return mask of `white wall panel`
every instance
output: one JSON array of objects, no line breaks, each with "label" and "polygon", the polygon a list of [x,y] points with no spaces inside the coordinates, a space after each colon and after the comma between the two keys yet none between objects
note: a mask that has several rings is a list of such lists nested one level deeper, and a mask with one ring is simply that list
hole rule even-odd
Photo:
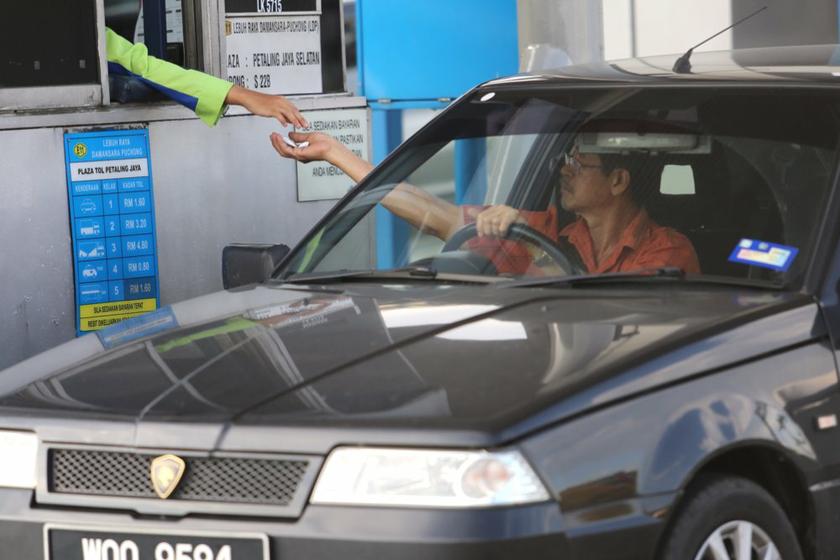
[{"label": "white wall panel", "polygon": [[18,131],[0,131],[0,342],[0,368],[67,340],[75,330],[73,302],[74,295],[67,194],[63,156],[63,133],[56,128]]},{"label": "white wall panel", "polygon": [[[149,122],[153,187],[156,214],[161,306],[221,289],[221,252],[226,243],[268,242],[294,245],[336,201],[298,203],[295,163],[279,157],[269,143],[269,133],[283,129],[276,121],[239,113],[226,117],[212,130],[195,118]],[[0,369],[75,337],[74,287],[63,135],[66,128],[57,124],[40,128],[0,129],[0,341]],[[32,115],[2,120],[7,126],[12,119],[21,124],[57,117]],[[349,106],[349,98],[336,98],[316,108]],[[103,118],[99,113],[88,113],[89,120]],[[84,117],[84,113],[67,115],[68,120]],[[357,98],[354,106],[365,102]]]},{"label": "white wall panel", "polygon": [[[604,54],[606,60],[683,52],[732,23],[732,11],[731,0],[704,0],[700,2],[665,0],[602,0],[604,35]],[[696,51],[728,49],[732,47],[732,33],[725,33],[697,49]]]}]

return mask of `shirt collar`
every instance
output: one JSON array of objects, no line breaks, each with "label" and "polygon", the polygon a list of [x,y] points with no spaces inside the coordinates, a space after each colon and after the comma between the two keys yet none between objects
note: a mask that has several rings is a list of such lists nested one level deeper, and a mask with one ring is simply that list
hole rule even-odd
[{"label": "shirt collar", "polygon": [[640,209],[625,229],[618,243],[618,247],[626,247],[635,250],[639,244],[649,231],[651,221],[646,210]]},{"label": "shirt collar", "polygon": [[[646,210],[640,209],[622,233],[618,243],[618,247],[627,247],[635,250],[648,231],[652,223]],[[580,240],[584,237],[591,239],[591,235],[586,221],[579,216],[567,233],[568,238],[572,238],[576,241]]]}]

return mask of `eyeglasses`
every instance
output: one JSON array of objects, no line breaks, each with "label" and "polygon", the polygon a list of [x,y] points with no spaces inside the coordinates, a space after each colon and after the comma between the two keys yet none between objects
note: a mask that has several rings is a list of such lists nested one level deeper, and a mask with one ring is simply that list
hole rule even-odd
[{"label": "eyeglasses", "polygon": [[603,168],[605,165],[594,165],[581,163],[577,157],[577,149],[573,148],[572,152],[564,152],[551,158],[549,162],[549,167],[552,172],[559,166],[567,166],[572,176],[576,176],[585,168]]}]

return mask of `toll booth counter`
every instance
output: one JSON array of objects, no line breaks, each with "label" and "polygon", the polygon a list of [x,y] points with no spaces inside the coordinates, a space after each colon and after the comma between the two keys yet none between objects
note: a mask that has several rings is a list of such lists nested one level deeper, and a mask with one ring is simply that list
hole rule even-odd
[{"label": "toll booth counter", "polygon": [[286,96],[301,109],[313,129],[342,137],[358,155],[368,158],[369,118],[365,100],[347,92],[342,0],[143,0],[92,0],[29,2],[4,2],[2,19],[6,30],[0,40],[0,198],[0,307],[1,369],[72,338],[178,301],[221,289],[221,251],[229,243],[295,243],[353,185],[349,178],[325,164],[299,164],[279,157],[269,142],[270,132],[291,132],[273,119],[254,116],[239,107],[230,107],[215,127],[209,127],[190,110],[145,86],[140,80],[108,73],[106,28],[135,43],[144,43],[152,55],[259,91]]}]

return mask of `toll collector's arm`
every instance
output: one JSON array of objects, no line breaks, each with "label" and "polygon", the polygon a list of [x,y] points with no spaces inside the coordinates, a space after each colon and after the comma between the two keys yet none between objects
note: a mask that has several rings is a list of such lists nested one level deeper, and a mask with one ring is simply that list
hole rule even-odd
[{"label": "toll collector's arm", "polygon": [[[383,198],[381,202],[384,207],[421,230],[432,234],[443,240],[449,239],[464,223],[463,215],[459,207],[424,191],[407,183],[401,183]],[[296,142],[310,142],[307,147],[293,148],[284,142],[280,134],[274,132],[271,136],[272,145],[281,156],[305,163],[313,161],[325,161],[339,168],[355,182],[361,181],[374,168],[372,164],[360,158],[335,138],[322,133],[292,133],[288,136]],[[503,235],[513,221],[521,221],[518,211],[510,207],[499,205],[482,211],[476,208],[471,216],[475,218],[479,235]]]},{"label": "toll collector's arm", "polygon": [[132,43],[111,30],[106,28],[106,45],[109,73],[136,77],[146,84],[193,111],[203,122],[213,127],[222,115],[226,104],[240,105],[255,115],[274,118],[284,125],[307,127],[308,123],[294,104],[281,96],[262,93],[246,89],[211,75],[195,70],[190,70],[149,55],[145,45]]}]

